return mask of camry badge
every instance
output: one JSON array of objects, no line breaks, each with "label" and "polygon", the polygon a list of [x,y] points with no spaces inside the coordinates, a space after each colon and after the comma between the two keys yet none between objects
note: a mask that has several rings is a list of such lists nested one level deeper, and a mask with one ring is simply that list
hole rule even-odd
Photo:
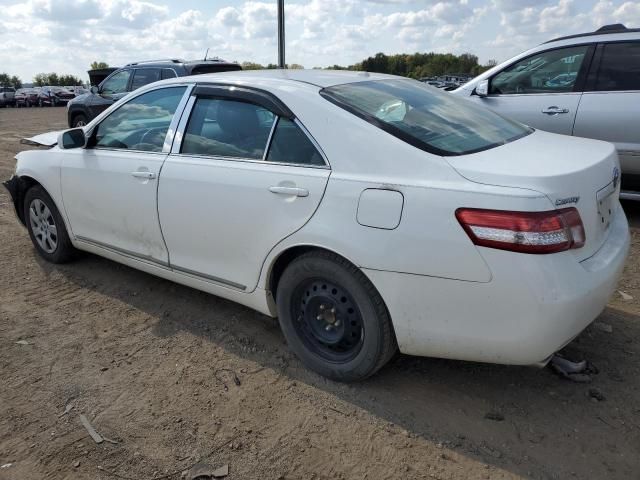
[{"label": "camry badge", "polygon": [[580,198],[579,196],[574,196],[572,197],[560,198],[555,201],[555,206],[560,206],[573,203],[577,204]]},{"label": "camry badge", "polygon": [[618,167],[614,167],[613,172],[613,176],[612,181],[614,189],[617,188],[619,181],[620,176],[620,172]]}]

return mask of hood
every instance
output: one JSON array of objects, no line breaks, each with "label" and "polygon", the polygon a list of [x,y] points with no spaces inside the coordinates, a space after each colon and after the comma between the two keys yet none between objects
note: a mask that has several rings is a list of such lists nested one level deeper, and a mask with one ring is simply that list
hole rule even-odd
[{"label": "hood", "polygon": [[21,141],[22,144],[34,146],[39,146],[52,147],[56,145],[58,141],[58,137],[64,130],[59,131],[54,131],[41,134],[28,138],[23,138]]}]

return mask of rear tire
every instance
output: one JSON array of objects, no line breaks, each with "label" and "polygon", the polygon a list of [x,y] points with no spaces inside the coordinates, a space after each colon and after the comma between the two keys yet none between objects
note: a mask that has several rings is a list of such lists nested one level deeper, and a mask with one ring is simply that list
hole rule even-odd
[{"label": "rear tire", "polygon": [[41,186],[35,185],[26,192],[24,203],[24,218],[31,240],[39,254],[46,260],[54,264],[66,263],[74,257],[76,251],[70,240],[63,220],[50,195]]},{"label": "rear tire", "polygon": [[374,374],[391,359],[397,350],[397,346],[390,317],[382,298],[368,278],[356,267],[341,257],[329,252],[310,252],[295,259],[284,271],[277,287],[277,307],[280,325],[290,348],[308,368],[330,379],[346,382],[362,380]]}]

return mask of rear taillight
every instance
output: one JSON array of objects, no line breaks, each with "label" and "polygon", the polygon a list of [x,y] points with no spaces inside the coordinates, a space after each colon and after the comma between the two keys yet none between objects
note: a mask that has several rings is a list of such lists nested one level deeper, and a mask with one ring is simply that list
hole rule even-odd
[{"label": "rear taillight", "polygon": [[581,247],[585,244],[585,233],[581,218],[576,208],[570,208],[541,212],[526,212],[459,208],[456,212],[456,217],[475,245],[525,253],[540,254],[553,253]]}]

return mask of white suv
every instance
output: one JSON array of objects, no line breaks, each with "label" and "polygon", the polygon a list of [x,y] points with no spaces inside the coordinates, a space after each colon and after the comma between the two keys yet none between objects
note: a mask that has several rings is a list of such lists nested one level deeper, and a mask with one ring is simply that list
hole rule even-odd
[{"label": "white suv", "polygon": [[594,32],[558,38],[537,46],[495,67],[475,78],[452,93],[466,96],[495,111],[529,125],[546,131],[609,141],[616,145],[621,162],[623,191],[620,197],[640,200],[640,29],[627,29],[624,25],[616,24],[603,27]]}]

